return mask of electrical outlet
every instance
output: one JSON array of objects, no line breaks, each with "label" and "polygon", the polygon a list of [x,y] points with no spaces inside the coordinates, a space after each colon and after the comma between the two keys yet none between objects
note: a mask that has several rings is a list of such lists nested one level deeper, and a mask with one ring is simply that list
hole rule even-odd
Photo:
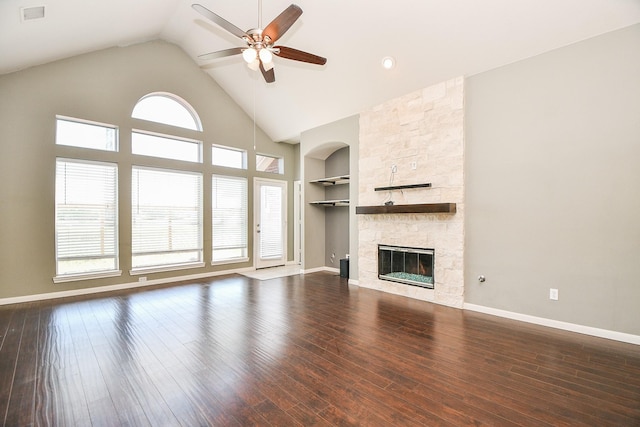
[{"label": "electrical outlet", "polygon": [[417,163],[416,161],[412,161],[410,164],[410,166],[412,170],[416,170],[417,168]]},{"label": "electrical outlet", "polygon": [[559,298],[559,296],[558,289],[550,288],[549,296],[550,300],[558,300]]},{"label": "electrical outlet", "polygon": [[141,282],[145,282],[147,281],[147,277],[146,276],[142,276],[138,278],[138,281]]}]

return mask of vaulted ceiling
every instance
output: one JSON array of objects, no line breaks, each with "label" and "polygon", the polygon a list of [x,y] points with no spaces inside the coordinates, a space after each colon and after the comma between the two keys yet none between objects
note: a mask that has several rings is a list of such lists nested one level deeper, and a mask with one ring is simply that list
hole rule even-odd
[{"label": "vaulted ceiling", "polygon": [[[197,1],[243,30],[258,27],[259,0],[48,0],[1,0],[0,5],[0,75],[56,60],[112,46],[123,46],[159,38],[178,45],[220,85],[250,115],[255,114],[258,125],[275,141],[297,141],[301,132],[354,114],[384,101],[453,77],[471,75],[640,22],[640,0],[295,0],[305,13],[277,43],[327,57],[326,66],[311,65],[279,58],[274,59],[276,83],[266,84],[259,73],[249,70],[239,55],[208,62],[199,61],[198,55],[227,48],[244,46],[240,40],[204,18],[190,7]],[[290,4],[290,0],[262,0],[262,19],[264,27]],[[20,8],[45,5],[44,19],[24,20]],[[394,56],[397,65],[391,70],[382,69],[381,62],[384,56]]]}]

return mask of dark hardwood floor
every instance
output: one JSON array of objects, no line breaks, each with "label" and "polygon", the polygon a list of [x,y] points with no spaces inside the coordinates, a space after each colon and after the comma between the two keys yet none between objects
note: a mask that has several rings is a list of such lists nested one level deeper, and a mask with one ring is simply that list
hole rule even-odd
[{"label": "dark hardwood floor", "polygon": [[124,292],[0,307],[0,416],[5,425],[108,426],[300,425],[429,426],[496,425],[553,426],[640,426],[640,347],[449,308],[347,285],[345,280],[326,272],[261,281],[237,276]]}]

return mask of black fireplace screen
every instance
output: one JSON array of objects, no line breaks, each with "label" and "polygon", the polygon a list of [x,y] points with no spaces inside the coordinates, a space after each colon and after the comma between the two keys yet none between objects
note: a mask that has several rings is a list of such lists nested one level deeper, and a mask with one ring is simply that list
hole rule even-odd
[{"label": "black fireplace screen", "polygon": [[379,279],[392,281],[433,289],[434,285],[434,249],[428,249],[382,245],[378,245],[378,275]]}]

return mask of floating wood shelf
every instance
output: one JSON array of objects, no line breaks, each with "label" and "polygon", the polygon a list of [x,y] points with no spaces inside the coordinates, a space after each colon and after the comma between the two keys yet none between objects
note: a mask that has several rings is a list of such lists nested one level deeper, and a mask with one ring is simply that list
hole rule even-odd
[{"label": "floating wood shelf", "polygon": [[374,188],[374,192],[375,191],[400,190],[405,189],[426,188],[431,187],[431,183],[424,183],[420,184],[416,184],[400,185],[396,186],[378,187]]},{"label": "floating wood shelf", "polygon": [[325,200],[321,201],[316,201],[310,202],[310,204],[327,207],[327,206],[331,207],[344,206],[349,206],[349,200]]},{"label": "floating wood shelf", "polygon": [[413,213],[456,213],[456,203],[430,203],[428,204],[391,205],[363,206],[356,206],[356,214],[390,214]]},{"label": "floating wood shelf", "polygon": [[345,184],[349,183],[350,176],[348,175],[339,175],[341,176],[330,177],[313,180],[309,181],[311,183],[315,183],[320,184],[326,186],[331,186],[336,185]]}]

